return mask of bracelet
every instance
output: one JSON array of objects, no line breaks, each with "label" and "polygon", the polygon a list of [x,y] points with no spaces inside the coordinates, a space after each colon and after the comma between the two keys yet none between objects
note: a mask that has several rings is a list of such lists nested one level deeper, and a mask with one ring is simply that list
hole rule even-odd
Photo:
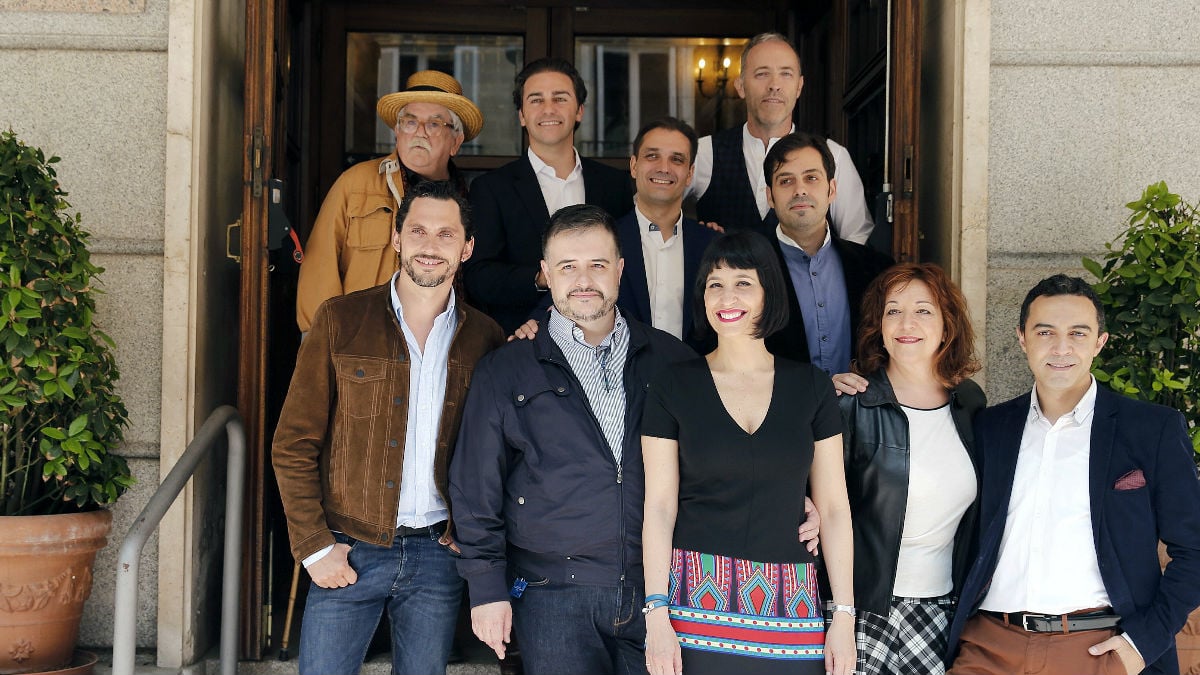
[{"label": "bracelet", "polygon": [[668,601],[664,598],[660,599],[649,600],[641,610],[644,615],[647,615],[654,610],[668,606]]},{"label": "bracelet", "polygon": [[668,599],[666,595],[662,594],[653,594],[645,596],[645,602],[648,604],[653,601],[667,601]]},{"label": "bracelet", "polygon": [[832,607],[832,613],[842,612],[847,614],[853,618],[856,616],[856,608],[851,605],[847,605],[834,604]]}]

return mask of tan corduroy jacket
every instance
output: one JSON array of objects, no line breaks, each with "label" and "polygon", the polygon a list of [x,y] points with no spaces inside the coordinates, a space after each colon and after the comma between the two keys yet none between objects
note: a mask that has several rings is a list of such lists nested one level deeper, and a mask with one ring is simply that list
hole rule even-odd
[{"label": "tan corduroy jacket", "polygon": [[[297,293],[297,322],[302,333],[309,331],[317,309],[326,299],[386,283],[397,268],[397,256],[391,245],[395,214],[404,192],[402,169],[389,173],[380,169],[389,163],[399,168],[397,156],[395,152],[388,156],[358,163],[345,171],[336,181],[325,198],[305,245],[305,258],[300,270]],[[395,190],[389,189],[389,175]]]},{"label": "tan corduroy jacket", "polygon": [[[340,531],[356,539],[387,546],[394,538],[405,452],[410,362],[406,340],[391,306],[389,288],[387,284],[332,299],[318,309],[307,338],[302,342],[295,370],[274,437],[272,459],[285,511],[293,554],[298,561],[335,542],[331,530]],[[439,427],[434,466],[436,490],[448,505],[448,464],[457,438],[463,405],[474,366],[481,357],[504,342],[502,331],[493,320],[459,300],[457,306],[458,325],[450,347],[445,397]]]}]

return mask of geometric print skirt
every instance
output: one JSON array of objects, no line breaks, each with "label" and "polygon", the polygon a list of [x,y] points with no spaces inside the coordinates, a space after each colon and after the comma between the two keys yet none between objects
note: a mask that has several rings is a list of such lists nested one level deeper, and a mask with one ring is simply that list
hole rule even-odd
[{"label": "geometric print skirt", "polygon": [[793,674],[824,673],[824,620],[818,595],[815,565],[808,563],[764,563],[693,551],[673,549],[668,600],[669,617],[682,647],[683,672],[689,675],[703,675],[708,673]]}]

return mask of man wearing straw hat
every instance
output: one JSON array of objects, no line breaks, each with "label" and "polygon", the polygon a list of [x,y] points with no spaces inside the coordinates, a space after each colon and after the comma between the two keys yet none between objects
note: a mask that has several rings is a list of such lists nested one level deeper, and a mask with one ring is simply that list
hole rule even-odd
[{"label": "man wearing straw hat", "polygon": [[453,180],[465,198],[467,186],[450,161],[463,143],[477,137],[483,126],[483,115],[477,106],[463,95],[459,81],[444,72],[428,70],[414,73],[408,79],[404,90],[383,96],[377,103],[377,114],[396,136],[395,151],[384,157],[355,164],[340,176],[325,198],[306,244],[305,259],[300,271],[297,295],[297,322],[302,332],[308,333],[317,307],[329,298],[387,283],[397,268],[397,258],[390,245],[395,216],[406,189],[423,180],[439,181]]}]

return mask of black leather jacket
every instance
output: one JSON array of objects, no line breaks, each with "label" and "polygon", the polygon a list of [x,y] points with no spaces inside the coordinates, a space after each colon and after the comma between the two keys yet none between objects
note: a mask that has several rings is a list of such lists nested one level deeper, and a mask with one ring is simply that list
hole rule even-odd
[{"label": "black leather jacket", "polygon": [[[860,609],[884,616],[889,615],[908,497],[909,437],[908,419],[900,406],[884,370],[868,376],[868,390],[855,396],[843,395],[839,399],[844,429],[843,435],[846,478],[854,532],[854,576],[855,604]],[[987,404],[981,388],[971,380],[965,380],[950,391],[951,417],[975,467],[978,485],[979,467],[973,446],[972,417]],[[952,572],[955,596],[959,593],[977,539],[975,523],[977,515],[977,501],[965,513],[955,536]]]}]

